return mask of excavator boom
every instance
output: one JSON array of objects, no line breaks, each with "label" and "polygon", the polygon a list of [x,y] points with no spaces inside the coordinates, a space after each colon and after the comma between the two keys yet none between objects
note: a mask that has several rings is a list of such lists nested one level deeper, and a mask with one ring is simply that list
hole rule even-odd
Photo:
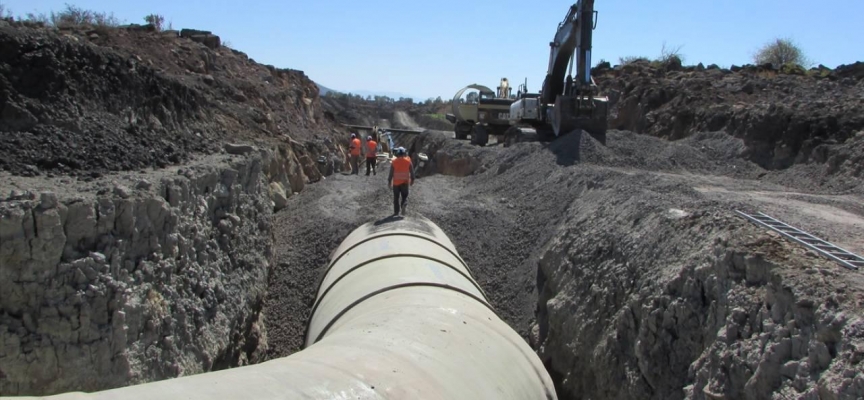
[{"label": "excavator boom", "polygon": [[594,17],[593,0],[582,0],[571,6],[565,18],[559,25],[554,39],[550,44],[550,55],[547,73],[542,92],[543,103],[552,104],[558,95],[567,94],[570,84],[566,78],[571,78],[573,65],[576,64],[576,85],[590,86],[592,82],[590,69],[591,61],[592,37],[594,26]]}]

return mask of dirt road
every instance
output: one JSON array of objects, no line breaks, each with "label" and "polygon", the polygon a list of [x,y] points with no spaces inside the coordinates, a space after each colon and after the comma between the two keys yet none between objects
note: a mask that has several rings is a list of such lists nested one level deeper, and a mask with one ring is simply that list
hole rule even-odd
[{"label": "dirt road", "polygon": [[414,129],[418,130],[422,129],[416,121],[409,115],[404,111],[394,111],[393,116],[394,122],[397,126],[409,129]]}]

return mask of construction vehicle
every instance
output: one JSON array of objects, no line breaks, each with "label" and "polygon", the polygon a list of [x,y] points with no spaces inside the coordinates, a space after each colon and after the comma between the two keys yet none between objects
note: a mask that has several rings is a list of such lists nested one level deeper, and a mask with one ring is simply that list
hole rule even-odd
[{"label": "construction vehicle", "polygon": [[[594,0],[580,0],[571,6],[564,20],[559,24],[554,39],[550,44],[550,54],[547,73],[540,93],[528,93],[527,82],[519,87],[515,100],[510,107],[509,118],[512,126],[506,133],[505,146],[515,141],[535,140],[550,141],[577,129],[587,132],[605,146],[606,138],[608,107],[608,97],[602,95],[591,75],[592,34],[596,26],[597,13],[594,9]],[[573,73],[574,63],[576,70],[575,77]]]},{"label": "construction vehicle", "polygon": [[[472,144],[483,146],[488,143],[490,135],[499,137],[499,141],[503,140],[505,134],[510,127],[510,115],[511,104],[516,100],[507,78],[502,78],[496,92],[485,86],[477,84],[469,85],[457,92],[453,99],[452,104],[453,113],[446,114],[446,119],[455,124],[454,130],[456,139],[465,140],[470,135]],[[472,89],[478,91],[477,93],[471,92],[465,99],[461,98],[465,92]]]}]

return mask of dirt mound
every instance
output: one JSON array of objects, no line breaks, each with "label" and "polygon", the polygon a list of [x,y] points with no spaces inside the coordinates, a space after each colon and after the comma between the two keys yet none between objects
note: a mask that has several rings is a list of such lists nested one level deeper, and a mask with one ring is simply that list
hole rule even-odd
[{"label": "dirt mound", "polygon": [[[744,157],[747,151],[744,141],[721,132],[705,132],[694,134],[684,139],[672,142],[651,136],[637,134],[629,131],[609,130],[607,146],[602,145],[588,135],[575,131],[548,143],[533,142],[516,144],[520,151],[502,154],[496,145],[482,148],[448,138],[447,132],[427,131],[419,135],[409,148],[411,154],[422,152],[429,156],[430,162],[417,172],[424,176],[435,174],[465,176],[483,172],[490,168],[506,170],[512,167],[524,157],[522,151],[541,152],[554,156],[557,165],[570,166],[578,164],[597,165],[613,168],[637,170],[674,172],[689,171],[709,175],[726,176],[763,181],[768,184],[783,183],[804,191],[817,191],[833,188],[847,190],[858,181],[852,178],[845,184],[843,179],[825,179],[829,168],[821,166],[809,169],[795,168],[779,171],[767,170]],[[853,140],[841,150],[852,159],[858,154],[858,140]],[[470,166],[471,168],[454,168],[452,164]],[[848,166],[845,161],[841,165]]]},{"label": "dirt mound", "polygon": [[856,62],[852,64],[838,66],[835,71],[829,71],[827,75],[830,78],[850,78],[861,81],[860,80],[864,79],[864,62]]},{"label": "dirt mound", "polygon": [[[588,135],[576,131],[549,143],[517,144],[521,146],[534,146],[545,149],[555,156],[558,164],[566,166],[582,163],[629,169],[672,172],[689,171],[707,175],[726,176],[749,180],[766,185],[781,185],[806,193],[864,194],[864,186],[861,179],[864,175],[864,134],[858,135],[842,144],[822,145],[815,151],[812,162],[797,164],[785,169],[767,169],[749,159],[749,151],[745,140],[731,136],[723,132],[700,132],[672,142],[659,138],[627,131],[610,130],[606,147],[600,144]],[[487,164],[494,161],[497,153],[475,148],[469,151],[462,147],[444,141],[438,146],[424,144],[423,151],[431,151],[433,155],[438,148],[453,149],[436,156],[446,159],[453,157],[465,158],[466,150],[472,158],[480,159],[480,166],[474,170],[481,171],[491,167]],[[419,143],[437,143],[433,141],[420,139]]]},{"label": "dirt mound", "polygon": [[[448,132],[434,131],[425,131],[413,139],[407,148],[417,168],[418,177],[439,174],[461,177],[471,175],[480,168],[479,158],[475,153],[484,151],[462,141],[455,141],[450,139]],[[420,167],[418,156],[419,152],[428,155],[428,161],[424,166]]]},{"label": "dirt mound", "polygon": [[86,175],[183,163],[198,153],[210,153],[220,150],[223,140],[266,140],[288,142],[290,136],[300,140],[311,139],[314,134],[332,135],[336,126],[325,118],[319,102],[317,86],[301,72],[257,64],[240,52],[182,37],[175,31],[157,32],[139,28],[65,29],[41,28],[3,21],[0,25],[0,65],[4,72],[0,78],[0,168],[14,174],[31,175],[47,172]]},{"label": "dirt mound", "polygon": [[610,127],[675,140],[700,132],[724,131],[744,141],[747,149],[744,156],[766,168],[773,169],[786,168],[794,164],[812,162],[814,154],[822,151],[821,146],[844,143],[864,128],[864,83],[858,66],[840,66],[837,70],[817,69],[809,72],[792,68],[774,69],[768,66],[754,66],[736,67],[731,70],[697,67],[676,68],[645,62],[636,62],[611,69],[596,69],[596,81],[609,94],[611,104]]}]

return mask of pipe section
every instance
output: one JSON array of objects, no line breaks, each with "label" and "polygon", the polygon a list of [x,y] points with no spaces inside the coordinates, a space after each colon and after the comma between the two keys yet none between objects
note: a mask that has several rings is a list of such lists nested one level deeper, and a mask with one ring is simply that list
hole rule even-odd
[{"label": "pipe section", "polygon": [[482,93],[490,94],[494,96],[496,93],[489,88],[485,86],[477,84],[471,84],[458,91],[454,97],[452,102],[452,106],[453,114],[461,121],[466,121],[466,119],[462,116],[459,105],[459,102],[464,92],[470,89],[478,90],[481,94]]},{"label": "pipe section", "polygon": [[48,397],[52,399],[159,399],[163,398],[204,399],[557,399],[552,381],[536,354],[518,334],[498,317],[453,244],[441,229],[425,218],[404,218],[365,224],[353,231],[331,255],[331,260],[319,284],[317,296],[306,332],[305,349],[288,357],[248,366],[88,394],[72,393]]}]

